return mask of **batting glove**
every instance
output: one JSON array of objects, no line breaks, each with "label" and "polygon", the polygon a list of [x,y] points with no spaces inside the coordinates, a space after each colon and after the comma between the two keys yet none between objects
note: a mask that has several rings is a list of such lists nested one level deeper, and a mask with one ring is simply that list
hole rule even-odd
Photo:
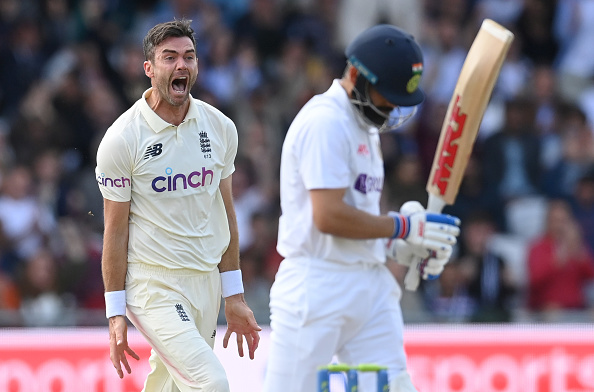
[{"label": "batting glove", "polygon": [[418,245],[424,248],[431,249],[437,248],[444,243],[455,244],[460,231],[459,226],[461,221],[456,217],[446,214],[432,213],[428,213],[424,210],[415,212],[409,215],[405,215],[400,213],[390,213],[395,223],[395,229],[391,239],[400,238],[413,245]]},{"label": "batting glove", "polygon": [[386,255],[403,265],[410,266],[415,257],[424,260],[419,265],[419,272],[423,279],[435,279],[440,275],[453,252],[453,247],[457,242],[460,220],[456,217],[444,214],[427,213],[420,203],[413,201],[403,204],[400,213],[390,212],[395,222],[395,232],[392,239],[387,242]]}]

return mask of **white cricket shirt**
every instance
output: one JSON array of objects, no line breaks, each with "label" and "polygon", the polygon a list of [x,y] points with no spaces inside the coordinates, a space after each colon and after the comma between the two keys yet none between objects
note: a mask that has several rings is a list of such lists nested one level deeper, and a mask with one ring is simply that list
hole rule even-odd
[{"label": "white cricket shirt", "polygon": [[288,130],[283,146],[281,161],[280,190],[282,214],[280,218],[277,251],[286,258],[301,257],[323,259],[348,264],[360,262],[369,263],[385,263],[384,239],[349,239],[321,233],[313,223],[311,199],[308,191],[315,189],[333,189],[346,188],[344,199],[346,203],[374,215],[380,215],[380,198],[384,180],[384,170],[377,128],[364,126],[339,81],[335,80],[329,90],[312,98],[299,112]]},{"label": "white cricket shirt", "polygon": [[217,266],[229,243],[230,237],[227,217],[219,187],[220,180],[232,174],[238,142],[237,130],[233,122],[214,107],[191,97],[189,110],[183,122],[178,126],[171,125],[159,117],[148,105],[146,101],[152,90],[148,89],[136,103],[116,120],[103,137],[97,152],[96,178],[103,197],[110,200],[121,202],[131,201],[129,224],[128,263],[144,263],[173,269],[186,268],[210,272]]}]

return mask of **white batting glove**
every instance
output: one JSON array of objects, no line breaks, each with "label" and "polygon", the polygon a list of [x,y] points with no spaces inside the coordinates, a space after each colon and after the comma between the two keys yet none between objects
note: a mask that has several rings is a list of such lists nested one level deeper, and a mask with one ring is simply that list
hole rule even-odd
[{"label": "white batting glove", "polygon": [[400,264],[409,266],[416,257],[424,260],[419,266],[419,271],[423,279],[435,279],[440,275],[453,252],[453,247],[456,243],[460,231],[458,227],[460,223],[459,219],[450,215],[427,213],[420,203],[413,201],[403,204],[400,213],[391,212],[388,214],[394,218],[396,227],[394,237],[387,242],[386,253],[387,257],[394,259]]},{"label": "white batting glove", "polygon": [[456,243],[456,238],[460,232],[459,226],[460,220],[456,217],[450,215],[437,213],[429,213],[423,210],[415,212],[409,215],[392,212],[388,214],[394,219],[395,227],[392,239],[400,238],[413,245],[418,245],[424,248],[430,249],[438,251],[440,246],[444,243],[448,243],[452,245]]},{"label": "white batting glove", "polygon": [[[429,251],[427,251],[422,248],[415,247],[402,239],[389,239],[386,246],[386,256],[394,260],[399,264],[409,267],[416,256],[423,258],[423,259],[429,256]],[[414,250],[420,251],[422,253],[417,255]]]}]

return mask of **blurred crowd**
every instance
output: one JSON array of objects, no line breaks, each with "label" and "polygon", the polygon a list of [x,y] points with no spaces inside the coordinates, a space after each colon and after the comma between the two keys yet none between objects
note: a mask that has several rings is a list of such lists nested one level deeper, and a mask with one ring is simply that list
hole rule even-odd
[{"label": "blurred crowd", "polygon": [[[280,149],[291,120],[309,98],[326,90],[345,68],[344,47],[359,32],[375,23],[390,22],[412,33],[423,47],[425,60],[422,87],[428,95],[416,116],[397,132],[381,135],[385,169],[383,211],[398,210],[405,200],[428,201],[425,188],[444,115],[468,49],[484,17],[492,19],[514,31],[515,38],[488,107],[455,205],[445,210],[462,218],[462,234],[454,257],[438,280],[424,282],[418,292],[405,292],[402,299],[405,322],[577,322],[594,320],[594,42],[594,0],[147,0],[0,0],[0,326],[83,326],[106,325],[100,265],[102,240],[102,200],[94,176],[96,148],[107,127],[151,85],[143,70],[142,38],[153,24],[182,17],[192,20],[198,41],[199,75],[191,94],[219,108],[236,122],[240,142],[233,183],[240,237],[241,261],[247,300],[261,325],[268,323],[268,292],[281,259],[275,248],[279,207],[278,184]],[[405,271],[393,265],[395,277],[401,281]]]}]

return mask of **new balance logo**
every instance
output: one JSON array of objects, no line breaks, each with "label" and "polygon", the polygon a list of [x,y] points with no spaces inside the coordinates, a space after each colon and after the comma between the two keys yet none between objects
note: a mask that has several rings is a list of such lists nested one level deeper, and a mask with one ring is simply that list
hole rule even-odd
[{"label": "new balance logo", "polygon": [[156,144],[148,147],[144,155],[144,159],[146,159],[160,155],[162,152],[162,146],[161,142]]},{"label": "new balance logo", "polygon": [[187,315],[181,304],[176,304],[175,307],[177,312],[179,316],[182,321],[190,321],[190,320]]}]

